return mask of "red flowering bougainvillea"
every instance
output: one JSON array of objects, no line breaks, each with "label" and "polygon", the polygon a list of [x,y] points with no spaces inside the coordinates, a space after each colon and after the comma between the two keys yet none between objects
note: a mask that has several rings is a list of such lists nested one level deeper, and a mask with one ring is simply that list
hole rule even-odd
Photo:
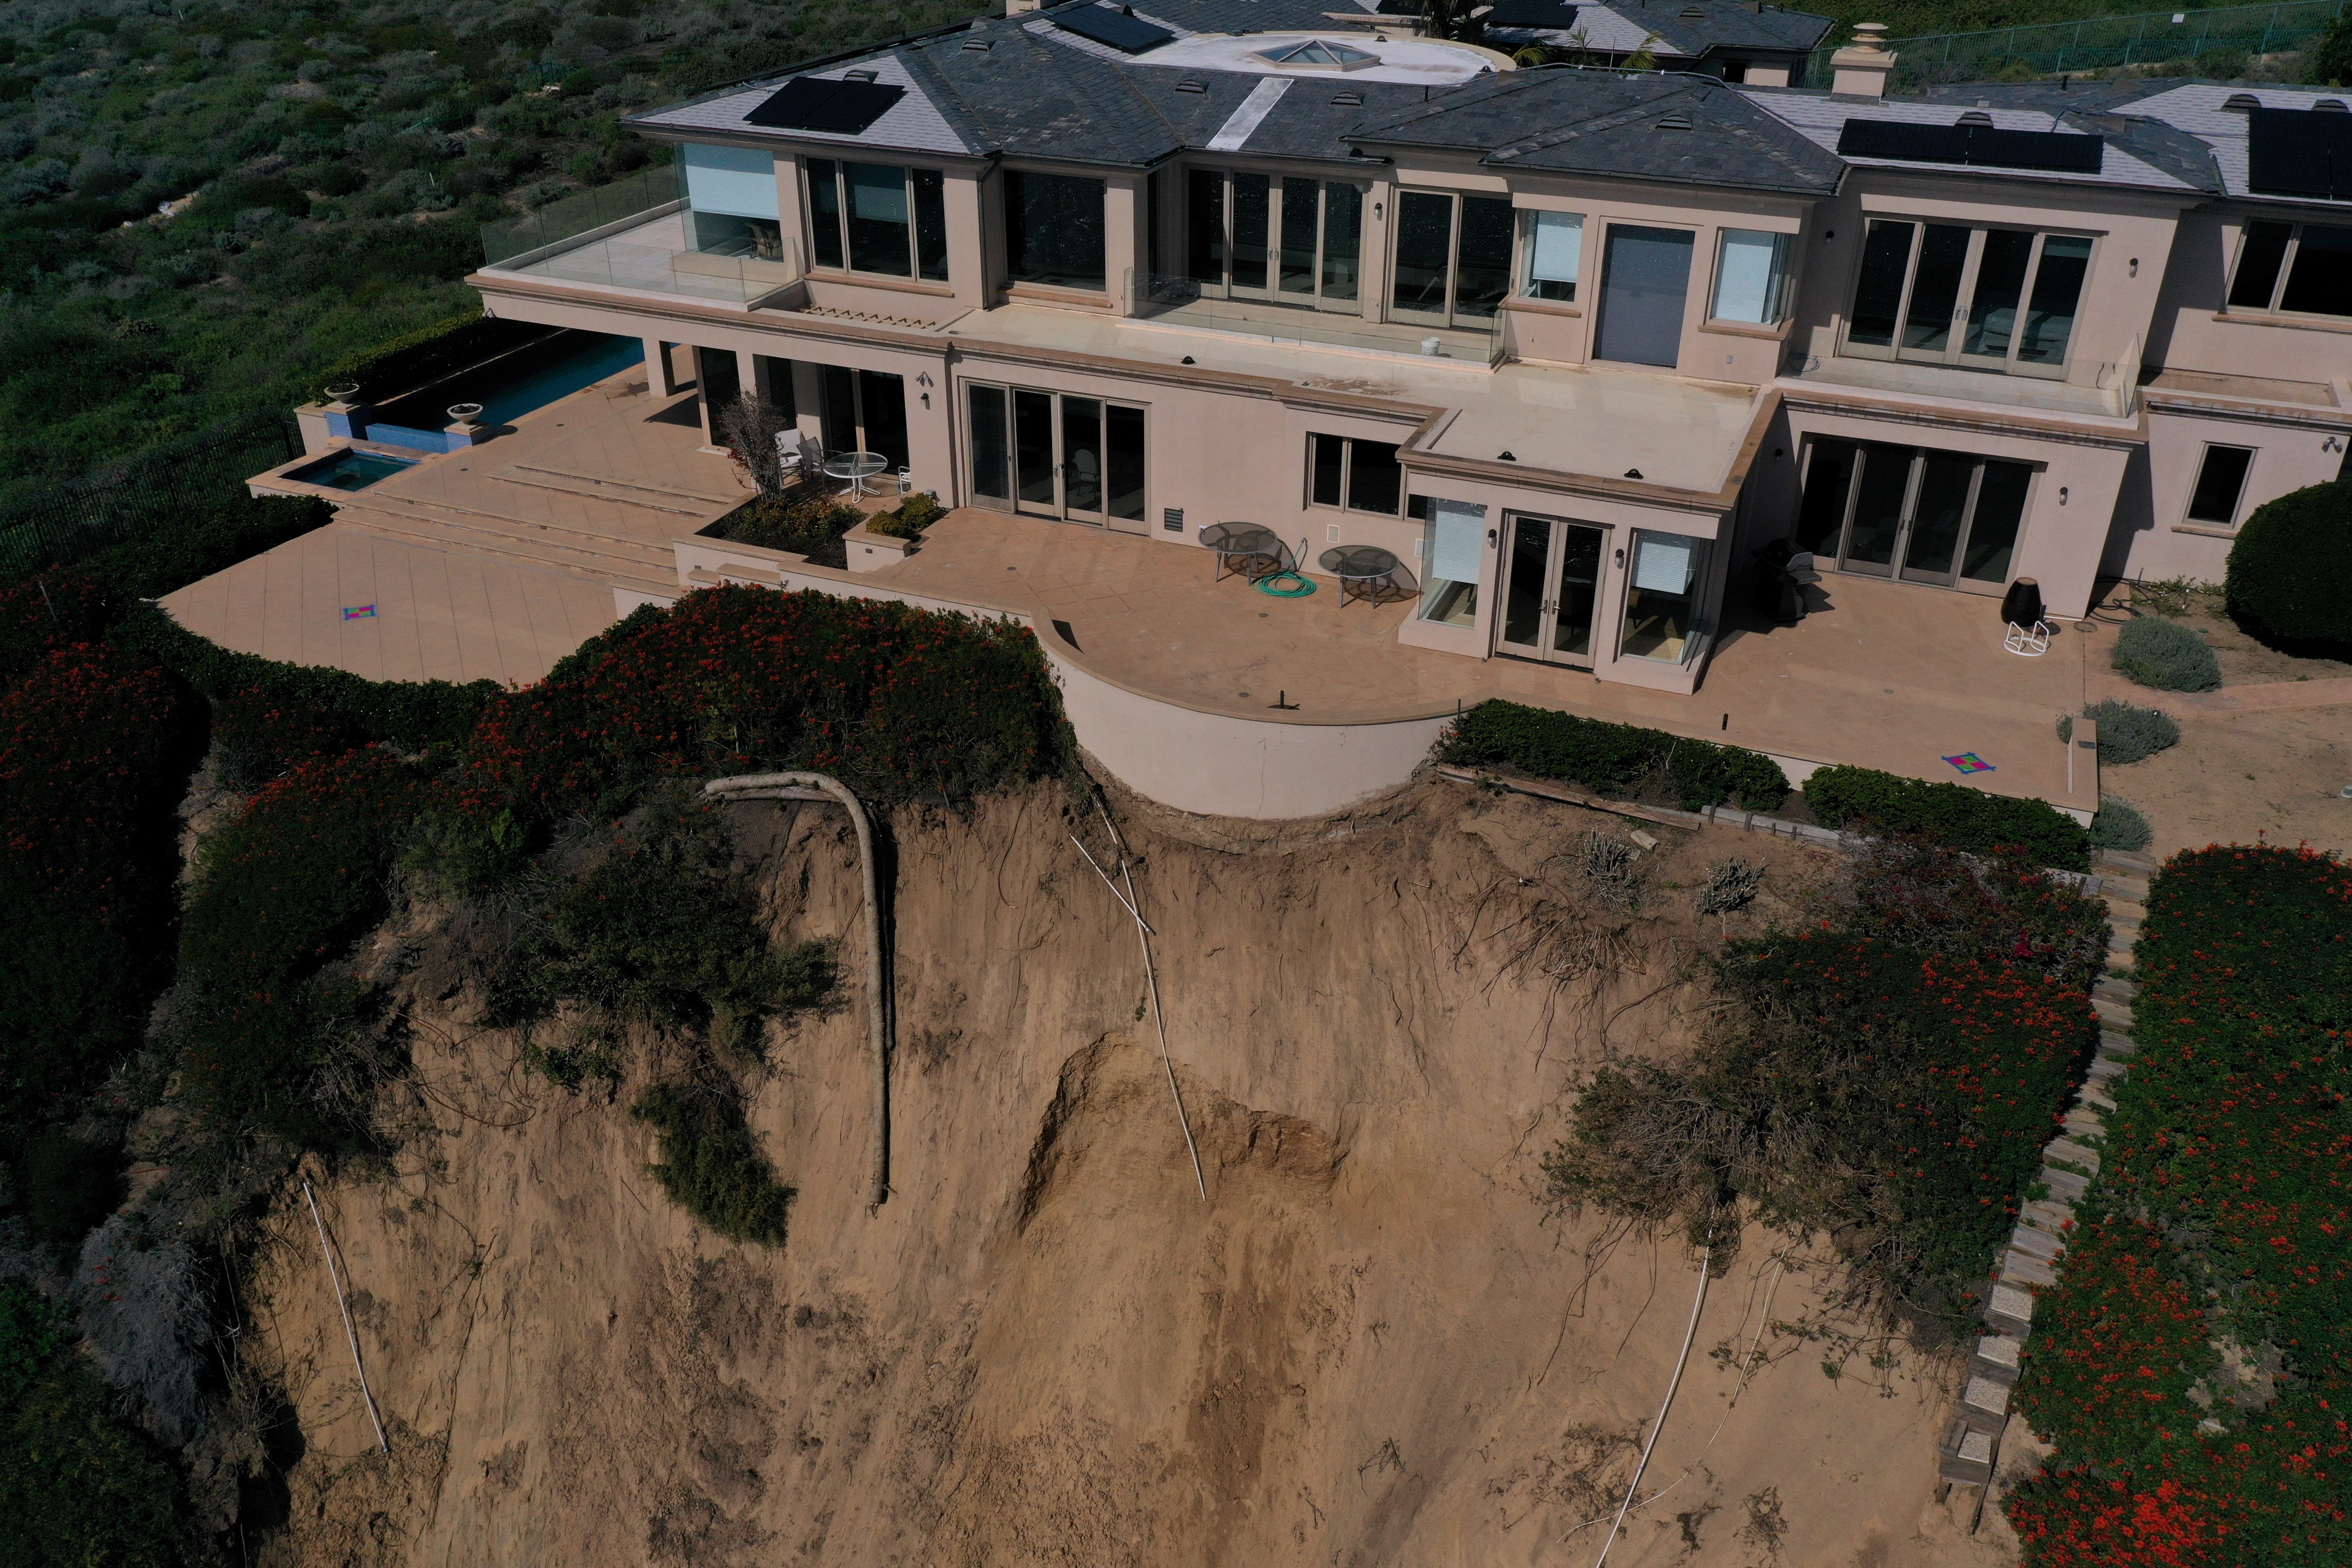
[{"label": "red flowering bougainvillea", "polygon": [[2352,1562],[2352,1073],[2345,1046],[2352,1014],[2352,868],[2312,851],[2233,846],[2177,856],[2156,879],[2138,951],[2134,1056],[2106,1129],[2101,1172],[2081,1208],[2090,1218],[2062,1260],[2059,1282],[2040,1309],[2018,1403],[2059,1453],[2051,1473],[2013,1493],[2009,1504],[2034,1568],[2186,1563],[2313,1568]]}]

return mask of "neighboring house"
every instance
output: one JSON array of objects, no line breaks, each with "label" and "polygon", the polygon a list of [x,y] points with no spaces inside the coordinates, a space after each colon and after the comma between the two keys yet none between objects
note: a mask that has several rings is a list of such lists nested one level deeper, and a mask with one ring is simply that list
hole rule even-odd
[{"label": "neighboring house", "polygon": [[505,259],[472,278],[493,314],[645,339],[659,391],[670,391],[669,343],[693,345],[704,416],[757,386],[826,448],[875,451],[949,503],[1080,522],[1192,548],[1203,523],[1245,519],[1312,556],[1332,543],[1384,545],[1405,562],[1419,598],[1398,639],[1473,658],[1516,655],[1675,693],[1696,689],[1735,576],[1767,542],[1790,538],[1823,569],[1992,597],[2031,576],[2057,617],[2084,615],[2102,575],[2218,577],[2232,530],[2260,500],[2336,475],[2352,417],[2352,226],[2336,227],[2332,167],[2352,168],[2352,117],[2326,92],[2162,83],[1942,88],[1924,101],[1879,98],[1892,58],[1865,42],[1839,54],[1834,90],[1757,85],[1765,43],[1801,61],[1823,19],[1724,3],[1577,8],[1582,20],[1629,19],[1709,74],[1516,68],[1501,52],[1397,35],[1382,16],[1269,0],[1162,0],[1139,8],[1068,4],[632,117],[635,131],[679,147],[684,201]]}]

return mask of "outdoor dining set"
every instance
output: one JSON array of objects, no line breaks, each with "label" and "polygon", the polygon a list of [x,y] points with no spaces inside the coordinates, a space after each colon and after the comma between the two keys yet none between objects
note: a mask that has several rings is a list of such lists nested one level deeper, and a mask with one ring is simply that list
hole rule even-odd
[{"label": "outdoor dining set", "polygon": [[[1304,596],[1304,592],[1284,594],[1272,585],[1280,578],[1301,581],[1297,556],[1270,528],[1245,522],[1217,522],[1200,529],[1199,542],[1216,552],[1215,582],[1236,575],[1279,596]],[[1391,597],[1409,597],[1412,590],[1402,579],[1402,562],[1393,552],[1368,544],[1328,548],[1317,558],[1318,570],[1339,581],[1343,605],[1359,598],[1377,605]]]}]

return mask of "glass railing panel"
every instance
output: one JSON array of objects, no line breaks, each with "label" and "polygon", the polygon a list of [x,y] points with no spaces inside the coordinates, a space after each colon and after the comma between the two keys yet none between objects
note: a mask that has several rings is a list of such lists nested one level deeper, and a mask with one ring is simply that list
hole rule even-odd
[{"label": "glass railing panel", "polygon": [[656,209],[682,198],[681,185],[676,164],[664,162],[614,183],[569,195],[510,222],[489,222],[481,227],[486,265],[493,265]]},{"label": "glass railing panel", "polygon": [[1448,328],[1365,321],[1359,303],[1350,300],[1347,312],[1265,298],[1235,297],[1221,284],[1187,278],[1129,271],[1127,292],[1131,319],[1159,325],[1239,334],[1277,343],[1308,347],[1328,347],[1493,364],[1500,361],[1507,340],[1507,311],[1486,320],[1466,320]]}]

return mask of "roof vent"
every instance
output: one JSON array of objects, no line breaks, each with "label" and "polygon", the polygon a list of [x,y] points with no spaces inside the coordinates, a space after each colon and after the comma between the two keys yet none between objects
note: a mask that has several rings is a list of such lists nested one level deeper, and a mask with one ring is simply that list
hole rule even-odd
[{"label": "roof vent", "polygon": [[962,44],[961,48],[966,51],[986,52],[992,48],[992,40],[982,38],[969,38]]},{"label": "roof vent", "polygon": [[1174,91],[1187,93],[1205,93],[1206,84],[1198,79],[1182,79],[1177,82]]},{"label": "roof vent", "polygon": [[849,81],[874,82],[877,80],[878,72],[872,69],[861,69],[845,72],[842,79]]},{"label": "roof vent", "polygon": [[1688,131],[1693,129],[1693,121],[1689,114],[1677,111],[1666,114],[1654,122],[1654,129],[1664,131]]},{"label": "roof vent", "polygon": [[2245,111],[2260,109],[2263,105],[2258,97],[2250,93],[2240,92],[2230,96],[2221,106],[2224,110]]},{"label": "roof vent", "polygon": [[1362,94],[1359,91],[1343,91],[1335,95],[1331,101],[1332,106],[1360,107],[1364,101]]},{"label": "roof vent", "polygon": [[1704,9],[1697,5],[1685,6],[1679,14],[1681,19],[1696,20],[1705,20],[1706,14]]},{"label": "roof vent", "polygon": [[1972,125],[1990,126],[1994,123],[1990,114],[1980,110],[1973,110],[1960,114],[1956,123],[1961,125]]},{"label": "roof vent", "polygon": [[2312,110],[2316,112],[2346,113],[2352,112],[2344,100],[2333,98],[2319,100],[2312,105]]}]

